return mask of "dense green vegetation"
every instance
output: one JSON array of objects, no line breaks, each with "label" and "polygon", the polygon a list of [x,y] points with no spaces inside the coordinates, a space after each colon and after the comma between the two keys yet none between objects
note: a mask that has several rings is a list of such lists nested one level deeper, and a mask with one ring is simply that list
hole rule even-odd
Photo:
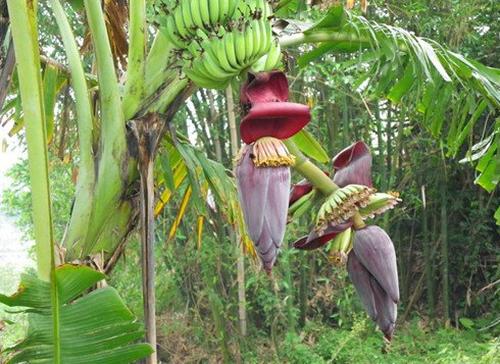
[{"label": "dense green vegetation", "polygon": [[[314,116],[307,128],[330,157],[356,140],[364,140],[372,150],[374,184],[384,191],[398,191],[403,201],[397,208],[374,221],[389,232],[396,246],[401,294],[395,338],[387,355],[383,353],[381,335],[366,315],[344,269],[331,265],[324,250],[296,251],[290,245],[310,230],[308,215],[288,224],[284,246],[271,278],[261,271],[250,242],[245,239],[244,280],[248,334],[242,336],[238,279],[241,275],[239,236],[240,232],[232,203],[223,199],[235,197],[234,183],[219,176],[231,176],[234,144],[231,137],[231,116],[235,109],[232,98],[237,102],[237,83],[227,90],[197,90],[181,107],[169,125],[170,131],[161,143],[154,168],[158,210],[155,235],[156,271],[156,300],[159,360],[175,363],[234,362],[265,363],[497,363],[500,356],[499,287],[500,230],[493,216],[500,205],[500,196],[492,183],[477,179],[482,173],[474,168],[489,146],[500,140],[498,109],[490,107],[476,117],[478,92],[466,100],[460,86],[430,103],[427,109],[421,105],[425,88],[416,81],[414,87],[388,101],[395,81],[386,77],[406,65],[385,69],[380,62],[380,79],[366,81],[372,65],[357,52],[326,54],[300,67],[302,55],[313,48],[307,44],[286,51],[286,66],[293,100],[310,105]],[[491,67],[499,67],[498,18],[500,6],[496,1],[375,1],[368,7],[367,19],[408,29],[418,36],[432,38],[441,45]],[[75,101],[70,91],[57,94],[58,116],[53,123],[53,141],[48,145],[55,243],[62,244],[74,203],[75,181],[79,161]],[[98,254],[81,257],[90,265],[108,273],[107,283],[116,289],[135,315],[143,317],[140,237],[134,232],[128,240],[122,240],[123,234],[112,231],[112,245],[121,259],[111,260]],[[2,211],[15,217],[28,238],[34,238],[28,162],[23,160],[9,172],[14,182],[3,194]],[[65,63],[62,45],[47,17],[49,8],[40,2],[41,46],[56,61]],[[22,337],[26,322],[16,315],[5,315],[0,305],[0,319],[18,321],[0,334],[1,349]],[[461,144],[451,137],[456,119],[475,121]],[[310,8],[299,1],[295,20],[318,20],[322,14],[318,7]],[[79,41],[83,43],[87,30],[81,24],[82,14],[68,10]],[[12,292],[11,277],[0,269],[0,292]],[[114,57],[120,58],[120,34],[114,33]],[[93,55],[87,52],[84,65],[86,71],[92,71]],[[328,159],[317,163],[328,174],[333,170]],[[184,175],[174,159],[186,159]],[[136,197],[139,186],[131,183],[129,194]],[[13,143],[25,143],[22,133]],[[236,107],[236,125],[241,119]],[[200,217],[204,228],[199,236]],[[294,174],[294,183],[303,178]],[[212,195],[205,197],[208,185]],[[471,150],[486,138],[486,143]],[[71,89],[65,83],[61,90]]]}]

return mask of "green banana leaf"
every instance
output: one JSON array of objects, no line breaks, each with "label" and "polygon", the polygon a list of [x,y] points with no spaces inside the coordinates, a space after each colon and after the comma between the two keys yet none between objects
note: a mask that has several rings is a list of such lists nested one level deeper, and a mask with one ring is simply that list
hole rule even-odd
[{"label": "green banana leaf", "polygon": [[295,143],[302,153],[311,158],[321,163],[327,163],[330,159],[327,153],[320,144],[310,133],[305,130],[302,130],[290,138]]},{"label": "green banana leaf", "polygon": [[[55,270],[56,291],[51,290],[51,283],[43,281],[33,275],[23,274],[18,292],[11,296],[0,295],[0,302],[11,307],[22,307],[28,314],[29,325],[27,337],[15,346],[4,350],[8,355],[7,363],[15,363],[28,362],[32,364],[52,364],[57,363],[80,364],[117,364],[130,363],[145,357],[151,353],[152,349],[149,345],[136,342],[144,336],[142,326],[123,302],[114,288],[110,287],[98,289],[86,294],[87,290],[103,279],[104,275],[88,267],[67,264],[59,267]],[[52,308],[53,302],[57,309]]]}]

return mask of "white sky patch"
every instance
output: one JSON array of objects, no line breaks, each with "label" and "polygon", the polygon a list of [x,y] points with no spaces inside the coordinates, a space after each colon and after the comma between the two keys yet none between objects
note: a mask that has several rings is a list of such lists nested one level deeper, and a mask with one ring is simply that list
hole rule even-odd
[{"label": "white sky patch", "polygon": [[[15,219],[4,214],[0,205],[0,271],[3,276],[4,283],[8,282],[10,287],[0,287],[4,289],[13,290],[17,287],[20,273],[28,267],[34,267],[34,262],[29,256],[28,251],[35,242],[23,240],[22,234],[15,224]],[[20,161],[26,155],[21,146],[19,146],[14,138],[8,136],[8,132],[13,124],[9,122],[4,127],[0,127],[0,204],[2,200],[3,190],[12,182],[6,175],[7,171],[16,163]],[[3,293],[13,293],[12,292],[0,292]]]}]

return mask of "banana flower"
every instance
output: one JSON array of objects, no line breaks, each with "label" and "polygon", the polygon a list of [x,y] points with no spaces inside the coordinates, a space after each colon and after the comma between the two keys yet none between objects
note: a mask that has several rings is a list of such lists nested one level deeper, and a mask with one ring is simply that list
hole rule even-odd
[{"label": "banana flower", "polygon": [[310,120],[309,108],[305,105],[288,102],[288,81],[282,72],[274,71],[251,74],[241,90],[240,100],[244,114],[240,127],[241,137],[245,143],[237,159],[235,173],[241,205],[248,233],[254,244],[265,270],[270,273],[275,262],[285,233],[290,186],[290,167],[295,162],[282,140],[290,137],[302,129]]},{"label": "banana flower", "polygon": [[[382,228],[375,226],[354,227],[351,218],[339,224],[329,220],[325,228],[312,230],[308,236],[297,240],[294,244],[294,248],[306,250],[315,249],[323,246],[332,240],[329,257],[333,261],[345,263],[345,255],[347,254],[347,271],[364,307],[368,314],[377,324],[389,343],[392,339],[397,316],[397,304],[399,300],[399,292],[396,256],[394,246],[390,238]],[[369,149],[363,141],[358,141],[336,155],[332,161],[334,171],[333,182],[339,186],[341,191],[352,186],[364,186],[369,196],[363,200],[363,204],[356,206],[357,212],[361,214],[363,218],[372,217],[391,208],[400,201],[394,193],[376,193],[371,189],[372,185],[371,171],[372,159]],[[292,188],[290,202],[291,206],[312,190],[312,185],[302,180]]]},{"label": "banana flower", "polygon": [[348,275],[353,283],[363,305],[368,314],[377,324],[387,340],[391,341],[395,326],[397,314],[397,304],[399,300],[399,291],[396,258],[394,246],[390,238],[384,230],[377,226],[372,225],[356,231],[353,248],[348,256],[347,265]]}]

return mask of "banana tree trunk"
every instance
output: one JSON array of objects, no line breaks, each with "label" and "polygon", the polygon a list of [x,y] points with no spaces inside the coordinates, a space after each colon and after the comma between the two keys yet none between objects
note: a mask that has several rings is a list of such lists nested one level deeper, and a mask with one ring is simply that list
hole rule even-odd
[{"label": "banana tree trunk", "polygon": [[[238,293],[238,309],[240,332],[241,336],[246,336],[247,332],[246,294],[245,291],[245,273],[244,250],[244,246],[237,228],[235,225],[235,236],[238,243],[237,253],[237,271]],[[226,90],[226,97],[228,118],[231,140],[231,153],[234,159],[238,152],[238,140],[236,126],[236,119],[234,110],[235,106],[233,98],[233,92],[230,85]]]}]

